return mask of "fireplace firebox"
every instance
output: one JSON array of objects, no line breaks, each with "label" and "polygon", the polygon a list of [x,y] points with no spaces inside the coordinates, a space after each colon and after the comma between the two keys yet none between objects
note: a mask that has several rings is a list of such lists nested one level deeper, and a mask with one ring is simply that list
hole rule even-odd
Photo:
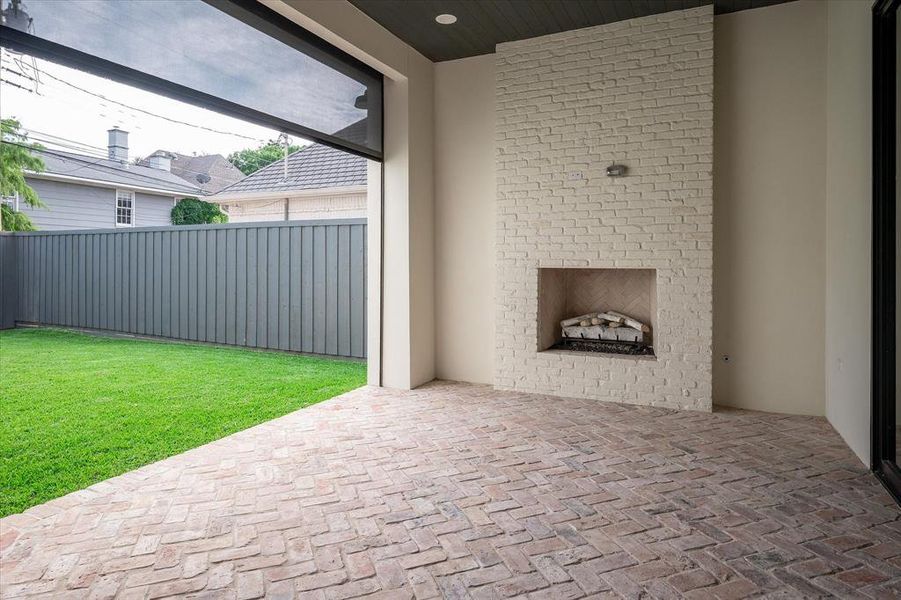
[{"label": "fireplace firebox", "polygon": [[538,351],[594,352],[608,354],[654,356],[654,334],[656,322],[656,269],[604,268],[540,268],[538,287]]}]

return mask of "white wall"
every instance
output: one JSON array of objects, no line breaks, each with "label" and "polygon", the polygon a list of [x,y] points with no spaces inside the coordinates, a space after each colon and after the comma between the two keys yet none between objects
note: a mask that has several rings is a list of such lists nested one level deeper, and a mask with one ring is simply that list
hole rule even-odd
[{"label": "white wall", "polygon": [[319,195],[307,194],[303,196],[287,198],[271,198],[235,201],[225,204],[230,222],[260,222],[285,220],[285,203],[288,203],[288,220],[352,219],[367,218],[367,191],[363,187],[361,191],[350,191],[336,194],[327,192]]},{"label": "white wall", "polygon": [[825,357],[826,385],[826,416],[864,463],[870,462],[870,384],[871,264],[870,255],[871,233],[871,138],[871,3],[863,0],[829,0],[827,7],[827,120],[826,223],[826,330]]},{"label": "white wall", "polygon": [[435,64],[435,317],[436,373],[439,378],[493,384],[494,348],[495,233],[496,229],[494,148],[495,134],[495,58],[494,54]]},{"label": "white wall", "polygon": [[224,211],[227,213],[229,222],[233,223],[246,222],[259,222],[280,221],[285,220],[285,206],[287,199],[268,198],[263,200],[256,200],[244,201],[223,206]]},{"label": "white wall", "polygon": [[714,401],[718,404],[774,412],[824,415],[825,278],[826,70],[826,6],[822,1],[804,1],[717,16],[714,23],[714,355],[713,378]]}]

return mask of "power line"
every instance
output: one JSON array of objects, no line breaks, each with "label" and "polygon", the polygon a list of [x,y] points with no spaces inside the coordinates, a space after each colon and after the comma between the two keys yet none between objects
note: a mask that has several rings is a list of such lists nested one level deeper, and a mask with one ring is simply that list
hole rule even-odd
[{"label": "power line", "polygon": [[[179,185],[171,181],[147,175],[141,175],[137,177],[127,172],[121,172],[117,169],[101,163],[107,159],[102,159],[95,161],[91,161],[75,157],[61,151],[54,151],[51,149],[37,149],[29,145],[3,139],[2,143],[21,147],[36,152],[49,154],[67,160],[82,163],[82,166],[60,174],[65,175],[73,173],[81,169],[92,166],[111,171],[115,171],[116,175],[138,183],[142,182],[146,184],[146,180],[157,181],[168,186]],[[188,182],[184,182],[185,187],[191,186]],[[202,190],[198,189],[196,191],[202,195]],[[186,193],[184,192],[179,192],[172,190],[177,193]]]},{"label": "power line", "polygon": [[[108,170],[114,169],[102,163],[110,159],[107,157],[92,161],[72,156],[68,153],[45,148],[36,149],[30,146],[16,142],[4,140],[3,143],[24,147],[33,151],[46,154],[67,160],[73,161],[82,164],[82,166],[58,174],[67,175],[88,167],[96,167]],[[116,174],[132,181],[139,182],[145,178],[172,185],[172,182],[149,176],[143,176],[139,179],[128,173],[121,173],[117,170]]]},{"label": "power line", "polygon": [[[113,104],[123,108],[167,121],[175,124],[182,125],[206,131],[220,135],[226,135],[248,140],[257,143],[264,143],[263,138],[256,138],[238,133],[220,130],[193,123],[172,118],[139,108],[127,104],[90,91],[65,81],[50,74],[44,71],[38,71],[42,74],[67,86],[97,98],[105,102]],[[138,118],[133,112],[132,117],[136,119]],[[8,71],[8,67],[2,69]]]},{"label": "power line", "polygon": [[52,79],[79,91],[132,110],[136,111],[177,124],[188,126],[207,131],[223,135],[229,135],[240,138],[258,142],[263,141],[258,138],[212,128],[164,116],[111,99],[105,96],[80,87],[40,69],[36,68],[35,70],[44,75]]},{"label": "power line", "polygon": [[37,82],[37,79],[26,74],[12,69],[8,67],[4,67],[3,70],[33,82]]},{"label": "power line", "polygon": [[33,85],[19,83],[12,81],[8,78],[0,78],[0,82],[6,83],[14,87],[39,95],[41,95],[38,91],[38,80],[34,77],[30,76],[25,73],[6,67],[0,67],[0,70],[10,73],[24,80],[32,83]]},{"label": "power line", "polygon": [[[60,83],[81,92],[120,106],[135,111],[176,124],[184,125],[222,135],[227,135],[244,139],[264,144],[266,140],[228,131],[220,130],[154,113],[107,97],[101,94],[88,90],[54,75],[37,67],[32,67],[35,71]],[[0,67],[4,70],[14,72],[8,67]]]},{"label": "power line", "polygon": [[[96,110],[99,116],[106,118],[107,112],[116,111],[122,114],[121,118],[137,120],[141,118],[133,111],[118,106],[114,106],[107,102],[80,95],[72,94],[70,90],[54,82],[36,81],[33,89],[27,90],[45,98],[50,101],[63,103],[80,111],[89,110]],[[38,85],[42,85],[52,93],[48,94],[39,91]],[[8,68],[0,65],[0,70],[9,72]],[[4,83],[10,79],[3,79]]]},{"label": "power line", "polygon": [[[108,159],[108,149],[92,145],[52,134],[47,133],[28,128],[22,128],[29,133],[29,138],[32,138],[42,143],[50,144],[59,146],[68,150],[76,151],[95,158]],[[196,171],[179,165],[178,169],[183,172],[195,175],[209,175],[209,173]],[[146,165],[135,163],[138,167],[153,168]]]},{"label": "power line", "polygon": [[[34,135],[30,131],[29,138],[46,145],[55,146],[69,152],[74,152],[89,158],[97,158],[101,160],[110,160],[108,154],[108,150],[95,149],[92,147],[85,148],[81,146],[68,144],[64,141],[45,138],[39,135]],[[171,170],[166,171],[180,178],[185,179],[181,174],[198,176],[203,175],[209,176],[209,173],[197,171],[180,165],[177,168],[178,173]],[[144,159],[132,163],[134,166],[142,168],[155,168],[145,164],[141,164]],[[189,179],[186,179],[186,185],[197,185]]]},{"label": "power line", "polygon": [[[36,72],[37,68],[37,63],[35,57],[31,56],[30,55],[31,63],[27,65],[23,59],[24,55],[16,56],[14,53],[11,57],[13,64],[19,68],[23,72],[27,72],[30,66],[34,76],[32,80],[34,83],[34,93],[39,95],[39,87],[41,83],[40,79],[40,75]],[[0,53],[0,58],[3,58],[3,53]],[[29,27],[32,28],[31,24]]]},{"label": "power line", "polygon": [[[45,93],[37,92],[33,89],[25,90],[45,98],[51,102],[62,103],[81,112],[86,110],[93,111],[101,118],[128,119],[138,121],[146,118],[122,107],[112,105],[104,101],[80,95],[72,94],[70,90],[53,82],[41,82],[45,89]],[[144,129],[145,125],[136,125],[136,129]],[[115,112],[120,115],[111,115]],[[4,78],[4,82],[9,81]]]},{"label": "power line", "polygon": [[[104,160],[108,159],[108,154],[106,149],[44,132],[25,128],[32,134],[37,134],[32,137],[45,144],[55,145],[65,149],[81,153],[87,156]],[[208,173],[195,171],[186,167],[179,166],[179,170],[185,173],[196,175],[208,175]],[[22,86],[8,80],[3,80],[4,82],[15,87],[34,93],[34,90]],[[238,134],[230,134],[256,141],[260,143],[266,143],[261,139],[252,138]],[[0,67],[0,69],[22,75],[8,68]],[[202,126],[189,124],[189,125],[205,129],[209,129]],[[133,107],[117,102],[116,103],[129,108]],[[25,78],[36,81],[35,79],[27,77]],[[190,181],[186,181],[187,184],[192,185]]]},{"label": "power line", "polygon": [[26,87],[10,81],[4,79],[3,83],[5,83],[14,87],[27,91],[31,93],[36,93],[35,91],[30,88]]},{"label": "power line", "polygon": [[30,129],[24,128],[28,133],[29,139],[33,139],[43,144],[55,144],[71,150],[77,150],[87,155],[95,155],[99,158],[108,157],[108,151],[100,148],[77,142],[49,134],[45,134]]}]

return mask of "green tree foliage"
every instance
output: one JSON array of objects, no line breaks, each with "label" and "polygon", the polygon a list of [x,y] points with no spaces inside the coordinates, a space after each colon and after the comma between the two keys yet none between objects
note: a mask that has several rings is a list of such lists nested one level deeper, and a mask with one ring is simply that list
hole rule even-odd
[{"label": "green tree foliage", "polygon": [[171,210],[171,220],[173,225],[189,225],[219,223],[223,223],[227,222],[227,215],[221,211],[218,205],[200,200],[196,198],[184,198],[177,203]]},{"label": "green tree foliage", "polygon": [[[42,149],[39,144],[29,142],[27,135],[21,132],[21,124],[16,119],[2,119],[0,123],[0,196],[9,197],[18,195],[20,200],[32,207],[44,207],[36,192],[26,183],[24,171],[42,172],[45,166],[42,160],[33,154],[33,150]],[[2,229],[6,231],[27,231],[36,229],[27,216],[4,205],[0,211]]]},{"label": "green tree foliage", "polygon": [[34,231],[36,228],[28,216],[20,211],[16,211],[11,207],[4,202],[0,207],[0,218],[2,218],[2,231]]},{"label": "green tree foliage", "polygon": [[[270,140],[268,143],[257,148],[253,148],[245,149],[231,153],[226,159],[246,175],[253,173],[262,168],[276,161],[283,159],[285,151],[283,145],[274,140]],[[294,145],[288,145],[288,153],[290,154],[300,149],[302,146]]]}]

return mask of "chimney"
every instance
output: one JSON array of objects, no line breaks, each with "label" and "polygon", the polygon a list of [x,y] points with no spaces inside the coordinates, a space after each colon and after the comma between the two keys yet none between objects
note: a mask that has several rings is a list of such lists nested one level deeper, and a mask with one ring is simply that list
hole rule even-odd
[{"label": "chimney", "polygon": [[168,172],[171,171],[171,163],[172,155],[164,151],[157,151],[148,157],[145,162],[146,166]]},{"label": "chimney", "polygon": [[126,164],[128,160],[128,132],[120,129],[116,126],[108,131],[108,151],[109,159],[118,161]]}]

